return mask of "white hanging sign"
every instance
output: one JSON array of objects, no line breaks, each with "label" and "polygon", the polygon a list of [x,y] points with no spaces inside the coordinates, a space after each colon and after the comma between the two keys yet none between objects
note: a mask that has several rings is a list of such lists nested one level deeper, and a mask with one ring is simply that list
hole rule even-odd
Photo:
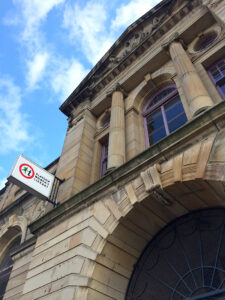
[{"label": "white hanging sign", "polygon": [[45,199],[49,199],[52,189],[55,177],[55,176],[23,156],[24,155],[20,155],[17,159],[11,173],[8,178],[10,182],[14,183],[34,195],[40,198]]}]

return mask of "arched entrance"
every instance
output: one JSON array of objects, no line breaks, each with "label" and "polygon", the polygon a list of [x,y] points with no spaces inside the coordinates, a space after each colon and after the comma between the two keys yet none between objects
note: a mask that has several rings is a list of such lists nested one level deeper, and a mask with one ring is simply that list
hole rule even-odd
[{"label": "arched entrance", "polygon": [[172,300],[225,299],[225,209],[221,208],[211,208],[193,212],[179,218],[172,222],[159,232],[156,236],[146,247],[138,261],[135,267],[127,289],[126,300],[148,300],[155,299]]},{"label": "arched entrance", "polygon": [[14,261],[13,260],[10,255],[10,254],[16,247],[20,245],[21,237],[22,236],[18,236],[17,238],[12,241],[7,249],[6,248],[5,254],[0,264],[0,300],[3,299],[4,294],[6,289],[7,284],[12,270]]}]

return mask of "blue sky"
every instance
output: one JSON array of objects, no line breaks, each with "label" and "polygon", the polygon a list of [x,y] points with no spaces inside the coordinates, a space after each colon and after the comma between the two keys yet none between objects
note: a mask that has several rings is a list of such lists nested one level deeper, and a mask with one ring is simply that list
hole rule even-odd
[{"label": "blue sky", "polygon": [[161,1],[155,0],[115,0],[111,1],[103,0],[0,0],[0,34],[1,38],[0,47],[0,189],[4,187],[5,181],[18,155],[22,154],[44,167],[60,155],[62,148],[67,126],[66,116],[59,111],[59,106],[69,95],[126,28],[134,21],[154,6]]}]

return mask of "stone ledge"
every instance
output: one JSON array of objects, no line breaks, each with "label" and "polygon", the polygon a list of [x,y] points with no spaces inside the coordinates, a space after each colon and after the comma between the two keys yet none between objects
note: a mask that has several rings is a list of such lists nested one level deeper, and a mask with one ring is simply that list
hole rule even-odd
[{"label": "stone ledge", "polygon": [[9,254],[12,256],[14,256],[27,249],[28,248],[29,248],[35,244],[36,242],[36,237],[34,236],[29,239],[25,241],[21,244]]}]

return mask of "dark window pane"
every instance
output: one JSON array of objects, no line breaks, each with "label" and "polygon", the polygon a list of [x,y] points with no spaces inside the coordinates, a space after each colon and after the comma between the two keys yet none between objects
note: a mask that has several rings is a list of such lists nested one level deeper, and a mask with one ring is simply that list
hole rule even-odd
[{"label": "dark window pane", "polygon": [[101,164],[100,173],[100,177],[104,175],[107,169],[108,155],[108,140],[107,143],[103,144],[102,147],[102,151]]},{"label": "dark window pane", "polygon": [[172,132],[183,125],[184,124],[186,123],[187,119],[186,115],[185,114],[184,112],[183,114],[182,114],[176,118],[169,122],[168,121],[168,126],[170,133]]},{"label": "dark window pane", "polygon": [[168,122],[173,119],[178,115],[179,115],[184,112],[183,106],[181,102],[179,97],[176,97],[174,100],[169,103],[165,105],[165,108],[166,118]]},{"label": "dark window pane", "polygon": [[157,109],[155,112],[148,116],[147,115],[146,121],[147,119],[147,124],[148,130],[151,130],[152,131],[164,125],[163,121],[162,112],[161,114],[161,109]]},{"label": "dark window pane", "polygon": [[211,74],[215,81],[219,80],[222,76],[219,70],[215,65],[214,67],[213,67],[209,70]]},{"label": "dark window pane", "polygon": [[225,83],[221,85],[220,88],[221,91],[223,95],[223,99],[225,99]]},{"label": "dark window pane", "polygon": [[[163,90],[169,94],[165,98],[167,101],[163,103],[163,101],[161,106],[148,115],[146,118],[147,127],[149,140],[150,145],[157,142],[176,129],[184,124],[187,120],[182,103],[178,94],[174,94],[174,88],[171,88],[172,92],[168,92],[170,89]],[[162,95],[160,92],[159,96]],[[170,126],[167,127],[168,123]]]},{"label": "dark window pane", "polygon": [[218,63],[218,66],[221,72],[225,75],[225,61],[222,61]]},{"label": "dark window pane", "polygon": [[151,121],[154,119],[156,119],[161,116],[161,109],[156,109],[158,110],[153,110],[155,111],[146,117],[147,123],[153,122]]},{"label": "dark window pane", "polygon": [[160,140],[166,136],[166,132],[164,127],[162,127],[162,128],[154,132],[153,131],[151,135],[150,133],[149,140],[150,144],[153,144]]}]

